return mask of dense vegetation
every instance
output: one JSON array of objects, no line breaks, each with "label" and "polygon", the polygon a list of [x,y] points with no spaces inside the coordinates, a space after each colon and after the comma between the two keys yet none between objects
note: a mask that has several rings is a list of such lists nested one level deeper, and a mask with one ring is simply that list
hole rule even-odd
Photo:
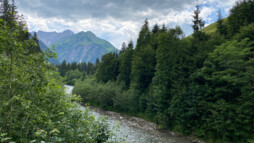
[{"label": "dense vegetation", "polygon": [[83,80],[86,76],[95,74],[96,68],[100,62],[100,61],[97,57],[96,62],[96,64],[94,64],[90,62],[86,63],[87,62],[77,63],[76,62],[70,63],[66,63],[66,61],[63,61],[63,63],[56,66],[58,70],[58,71],[62,77],[65,77],[65,80],[66,84],[70,85],[74,85],[75,81],[79,79],[81,79]]},{"label": "dense vegetation", "polygon": [[150,32],[149,25],[147,19],[141,30],[137,42],[135,50],[131,41],[127,46],[124,45],[119,55],[110,53],[103,56],[94,76],[86,76],[84,81],[77,81],[74,88],[74,92],[83,98],[83,102],[100,107],[143,117],[158,123],[160,127],[174,130],[189,135],[193,135],[205,139],[209,142],[254,142],[254,66],[254,1],[252,0],[245,0],[237,3],[231,10],[229,17],[223,20],[220,15],[216,24],[214,32],[205,33],[204,22],[199,16],[200,11],[198,5],[194,12],[193,27],[194,33],[186,39],[180,27],[168,29],[164,26],[161,28],[156,24]]},{"label": "dense vegetation", "polygon": [[45,142],[85,142],[89,143],[98,142],[106,142],[110,136],[110,132],[107,127],[107,122],[103,122],[95,119],[95,117],[90,114],[88,110],[80,110],[78,104],[75,102],[79,99],[77,96],[67,95],[64,90],[61,77],[45,59],[45,58],[55,56],[50,50],[48,50],[41,52],[36,34],[30,36],[22,18],[18,16],[14,4],[9,4],[9,0],[4,0],[4,4],[1,8],[0,27],[0,107],[0,143],[15,142],[34,142],[38,143]]}]

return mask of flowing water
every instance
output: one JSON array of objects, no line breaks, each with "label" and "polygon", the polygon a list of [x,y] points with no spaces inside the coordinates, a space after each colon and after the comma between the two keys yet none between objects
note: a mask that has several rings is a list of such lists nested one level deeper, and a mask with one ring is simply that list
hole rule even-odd
[{"label": "flowing water", "polygon": [[[201,142],[199,141],[194,141],[187,137],[182,137],[178,135],[173,132],[165,131],[164,132],[157,129],[157,127],[154,123],[146,121],[142,119],[134,117],[132,117],[122,114],[114,112],[106,111],[101,109],[90,107],[91,110],[92,108],[92,114],[98,118],[103,117],[107,117],[109,121],[108,120],[110,128],[114,131],[115,135],[115,137],[111,140],[113,140],[130,143],[186,143]],[[73,88],[73,86],[69,86],[65,85],[67,93],[71,93]],[[86,107],[81,106],[80,109],[84,111]]]}]

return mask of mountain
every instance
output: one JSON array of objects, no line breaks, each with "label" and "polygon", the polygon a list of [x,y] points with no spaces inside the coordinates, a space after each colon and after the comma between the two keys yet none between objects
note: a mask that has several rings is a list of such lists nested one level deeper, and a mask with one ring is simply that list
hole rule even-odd
[{"label": "mountain", "polygon": [[43,42],[39,40],[39,45],[42,51],[44,51],[48,48]]},{"label": "mountain", "polygon": [[69,63],[76,62],[90,62],[95,63],[96,59],[98,58],[100,59],[102,55],[103,55],[110,52],[118,52],[119,50],[115,48],[112,44],[105,40],[99,38],[93,33],[89,31],[85,32],[80,32],[76,34],[69,30],[67,30],[60,33],[54,32],[48,32],[38,31],[37,33],[39,41],[39,44],[43,52],[47,47],[49,47],[56,46],[57,60],[50,60],[51,64],[53,62],[54,64],[59,63],[64,61],[64,60]]},{"label": "mountain", "polygon": [[49,46],[58,42],[63,39],[73,36],[74,34],[73,32],[69,30],[66,30],[60,33],[54,32],[50,32],[38,31],[37,34],[39,38],[39,40],[45,44],[47,46]]},{"label": "mountain", "polygon": [[56,43],[56,50],[58,54],[58,60],[61,62],[65,61],[70,63],[75,62],[90,62],[95,63],[96,59],[98,58],[100,59],[102,55],[103,55],[110,52],[118,52],[118,48],[117,50],[112,44],[105,40],[99,38],[93,33],[89,31],[85,32],[80,32],[68,38],[66,38]]}]

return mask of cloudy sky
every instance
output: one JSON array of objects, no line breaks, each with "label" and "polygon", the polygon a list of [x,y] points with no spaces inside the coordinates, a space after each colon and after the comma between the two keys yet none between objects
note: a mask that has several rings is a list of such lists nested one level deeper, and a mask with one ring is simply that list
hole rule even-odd
[{"label": "cloudy sky", "polygon": [[[136,41],[140,29],[146,18],[149,20],[150,27],[157,23],[160,25],[164,24],[169,28],[177,26],[181,26],[187,36],[193,32],[191,27],[193,11],[197,2],[197,0],[16,0],[16,4],[18,8],[19,13],[24,15],[30,31],[36,31],[40,30],[45,31],[52,31],[61,32],[67,29],[69,29],[77,33],[81,31],[91,31],[99,37],[110,41],[116,48],[120,48],[123,42],[131,40]],[[234,5],[236,0],[198,0],[199,3],[201,7],[201,15],[207,26],[217,20],[217,13],[219,9],[221,10],[223,17],[226,17],[229,13],[230,8]]]}]

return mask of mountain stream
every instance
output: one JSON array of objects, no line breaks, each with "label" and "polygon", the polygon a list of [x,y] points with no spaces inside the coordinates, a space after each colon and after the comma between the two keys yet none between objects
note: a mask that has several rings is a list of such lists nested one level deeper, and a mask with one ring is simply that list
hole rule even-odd
[{"label": "mountain stream", "polygon": [[[177,134],[173,132],[167,131],[159,131],[157,125],[151,122],[141,119],[142,118],[133,117],[118,113],[104,110],[92,107],[88,107],[90,108],[93,115],[97,118],[104,117],[108,118],[109,125],[111,129],[115,133],[115,137],[110,140],[121,142],[134,143],[197,143],[201,142],[197,140],[193,140],[189,137],[184,137]],[[67,94],[71,94],[73,87],[74,86],[71,86],[65,85]],[[80,105],[80,110],[85,110],[86,107]]]}]

